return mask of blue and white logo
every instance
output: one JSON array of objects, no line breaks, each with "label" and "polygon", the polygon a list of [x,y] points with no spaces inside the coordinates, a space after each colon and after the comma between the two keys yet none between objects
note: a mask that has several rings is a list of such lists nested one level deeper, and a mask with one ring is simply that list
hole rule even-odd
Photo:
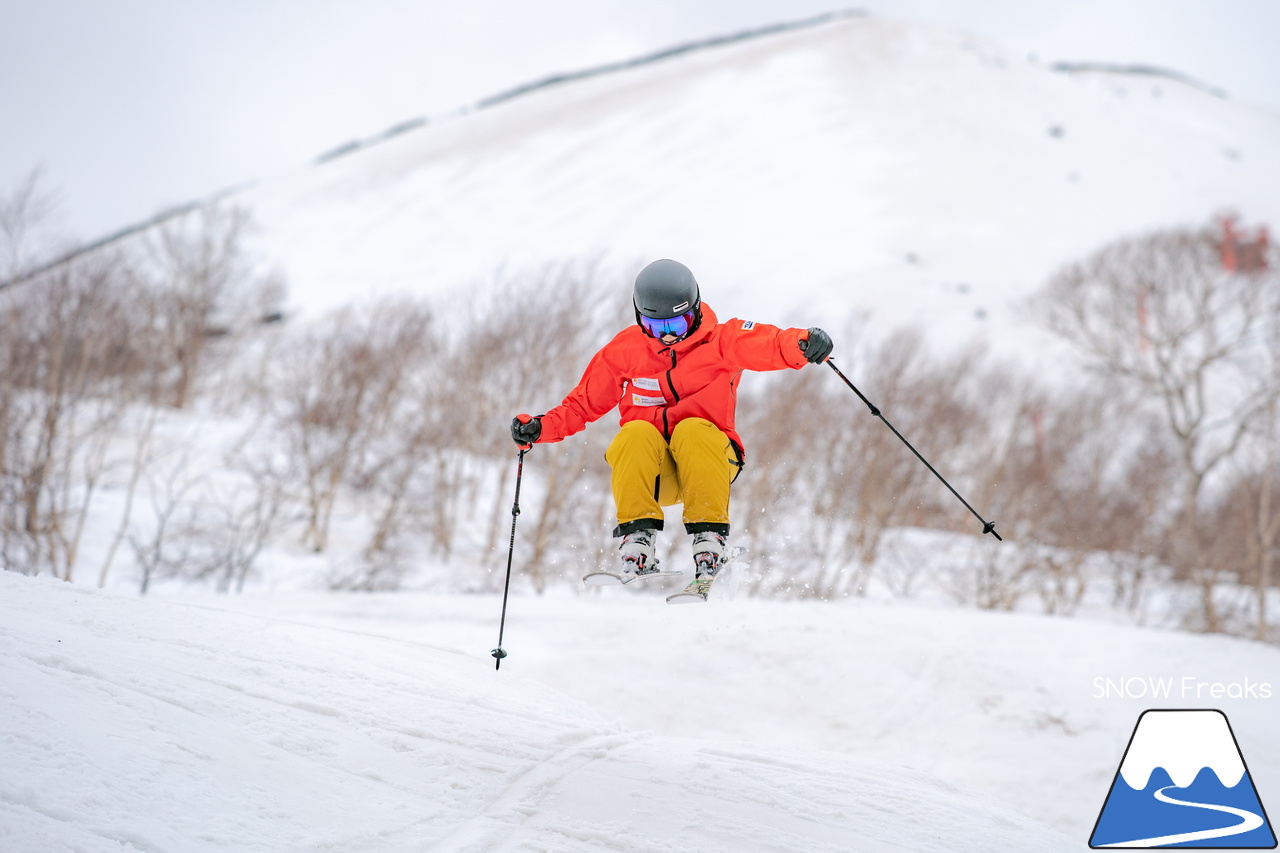
[{"label": "blue and white logo", "polygon": [[1225,714],[1216,710],[1149,710],[1141,714],[1090,839],[1090,848],[1152,848],[1175,847],[1222,849],[1275,849],[1276,839]]}]

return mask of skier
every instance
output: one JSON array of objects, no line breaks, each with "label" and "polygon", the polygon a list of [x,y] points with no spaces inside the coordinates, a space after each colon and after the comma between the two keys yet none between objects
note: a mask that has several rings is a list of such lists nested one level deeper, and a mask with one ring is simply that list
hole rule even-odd
[{"label": "skier", "polygon": [[620,540],[621,571],[615,576],[620,582],[661,574],[654,556],[656,533],[663,529],[663,507],[682,502],[685,531],[693,536],[694,580],[684,592],[705,601],[712,581],[727,555],[730,486],[742,469],[746,453],[734,425],[737,389],[743,370],[770,371],[824,362],[834,348],[830,337],[821,328],[787,329],[735,318],[721,324],[710,306],[701,302],[699,287],[690,269],[678,262],[664,258],[647,265],[636,277],[633,296],[636,324],[621,331],[591,359],[580,382],[560,404],[541,416],[517,415],[511,423],[511,435],[520,448],[561,441],[618,406],[621,428],[607,449],[618,523],[612,534]]}]

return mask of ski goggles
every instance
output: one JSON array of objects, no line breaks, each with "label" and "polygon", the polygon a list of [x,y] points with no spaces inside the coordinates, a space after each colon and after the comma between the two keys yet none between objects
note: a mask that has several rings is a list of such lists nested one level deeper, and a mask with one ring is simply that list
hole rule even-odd
[{"label": "ski goggles", "polygon": [[696,311],[690,311],[680,315],[669,318],[652,318],[642,315],[640,317],[640,324],[647,334],[659,340],[667,336],[673,336],[678,339],[687,335],[692,328],[695,321]]}]

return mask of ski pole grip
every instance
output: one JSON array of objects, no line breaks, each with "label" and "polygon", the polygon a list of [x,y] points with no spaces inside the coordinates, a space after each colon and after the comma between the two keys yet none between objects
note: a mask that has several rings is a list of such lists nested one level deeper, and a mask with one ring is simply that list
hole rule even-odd
[{"label": "ski pole grip", "polygon": [[[540,434],[540,423],[535,423],[536,417],[523,413],[515,416],[512,423],[512,435],[521,450],[530,450]],[[526,432],[525,428],[533,423],[533,430]]]}]

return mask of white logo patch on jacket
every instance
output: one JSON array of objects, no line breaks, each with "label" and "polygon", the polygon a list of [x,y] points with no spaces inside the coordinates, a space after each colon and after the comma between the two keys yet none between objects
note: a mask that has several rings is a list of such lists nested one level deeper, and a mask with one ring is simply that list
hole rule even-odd
[{"label": "white logo patch on jacket", "polygon": [[[657,378],[640,377],[632,379],[631,383],[634,388],[644,391],[662,393],[661,384]],[[666,404],[667,400],[662,396],[653,396],[645,394],[632,393],[632,405],[643,406],[661,406]]]}]

